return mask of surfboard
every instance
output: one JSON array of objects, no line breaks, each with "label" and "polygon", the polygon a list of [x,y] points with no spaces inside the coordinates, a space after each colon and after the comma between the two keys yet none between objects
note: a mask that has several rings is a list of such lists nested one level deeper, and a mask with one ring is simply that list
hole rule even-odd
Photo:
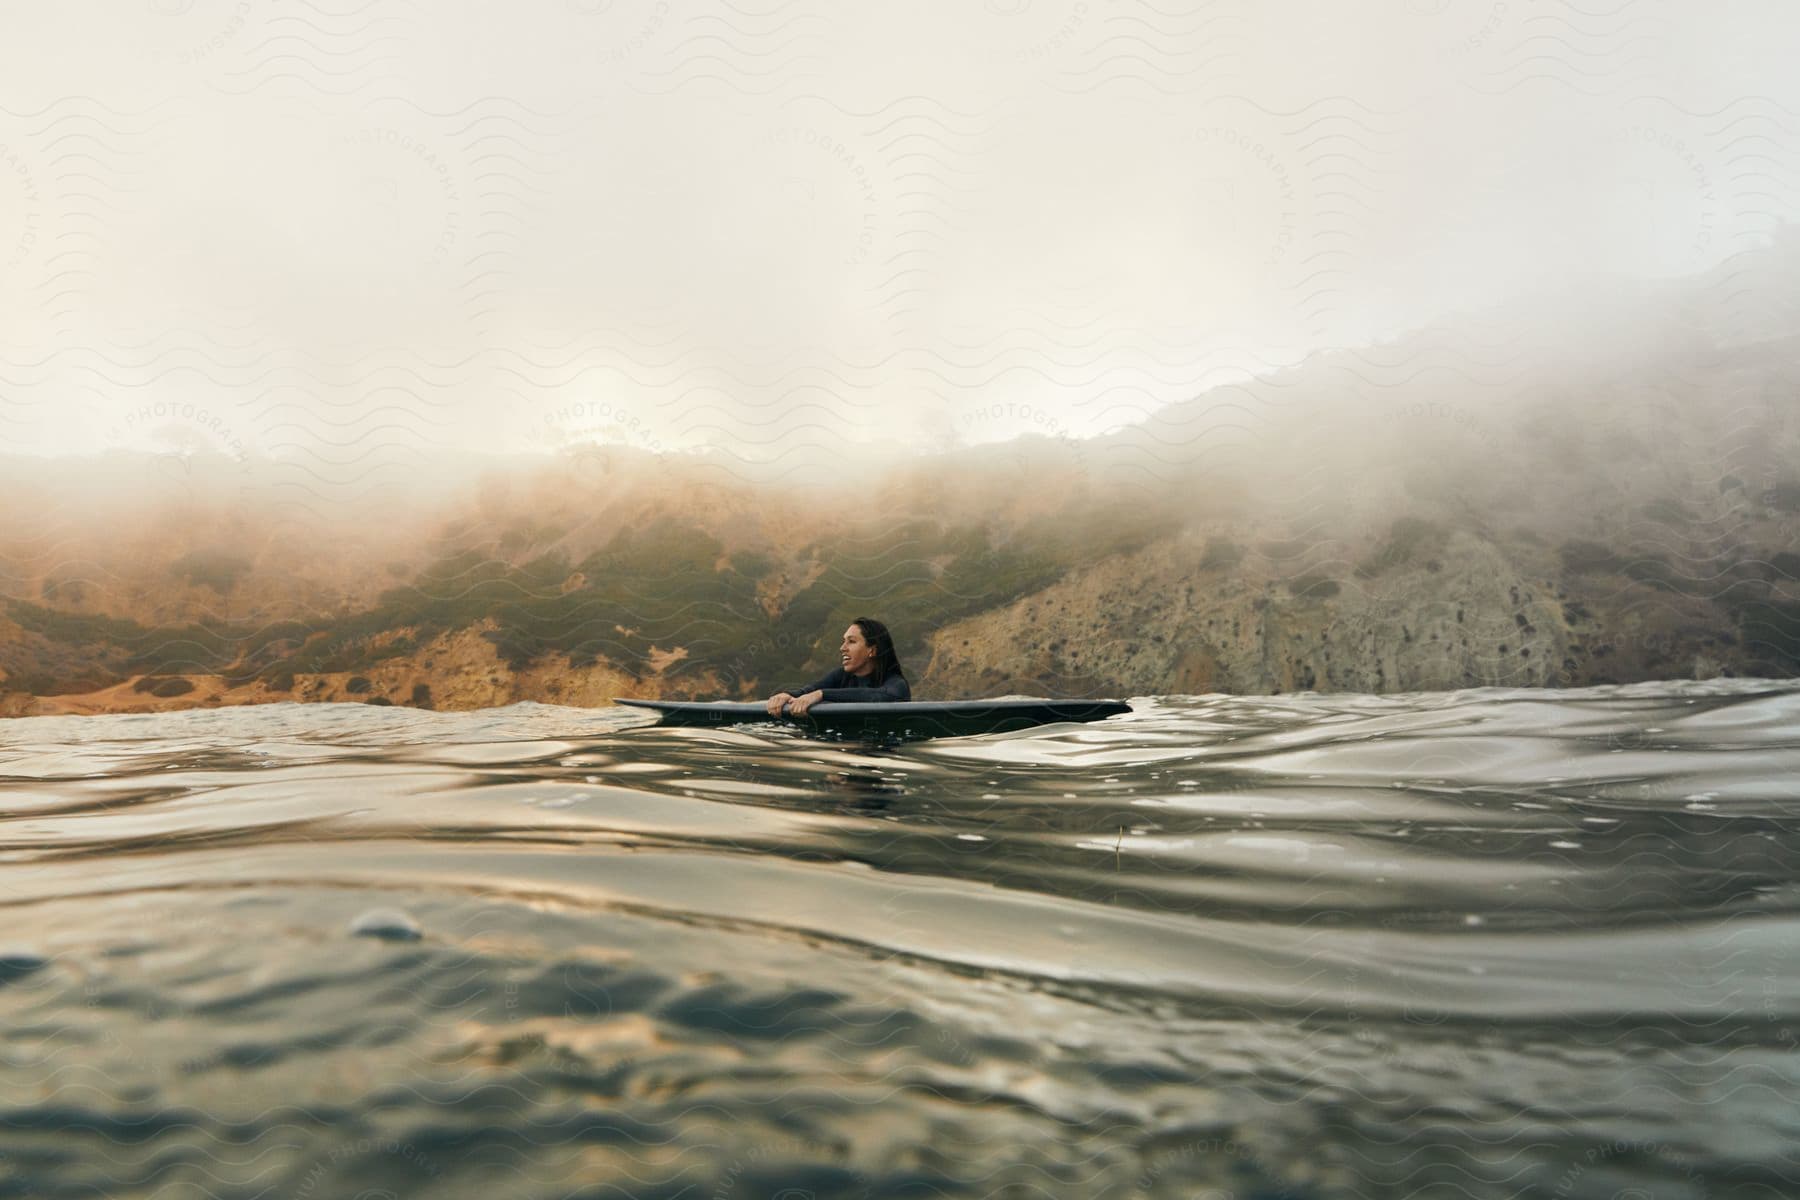
[{"label": "surfboard", "polygon": [[786,714],[771,718],[763,703],[667,702],[615,697],[615,703],[658,712],[662,725],[717,726],[776,721],[797,725],[807,729],[838,734],[911,737],[963,736],[1010,731],[1063,722],[1091,722],[1133,711],[1129,704],[1114,700],[1059,700],[1043,699],[883,702],[819,702],[799,717]]}]

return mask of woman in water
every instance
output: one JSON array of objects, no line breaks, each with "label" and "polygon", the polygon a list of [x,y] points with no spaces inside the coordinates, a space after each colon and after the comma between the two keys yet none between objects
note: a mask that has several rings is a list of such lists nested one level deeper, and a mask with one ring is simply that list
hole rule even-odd
[{"label": "woman in water", "polygon": [[770,696],[766,705],[769,715],[780,715],[785,708],[790,715],[800,715],[818,701],[878,702],[911,700],[910,689],[895,651],[891,635],[885,625],[871,618],[858,617],[846,628],[841,645],[841,665],[816,682]]}]

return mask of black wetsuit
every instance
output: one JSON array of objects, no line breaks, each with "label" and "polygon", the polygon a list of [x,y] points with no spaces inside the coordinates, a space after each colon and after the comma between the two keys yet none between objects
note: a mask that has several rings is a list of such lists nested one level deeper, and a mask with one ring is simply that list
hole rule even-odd
[{"label": "black wetsuit", "polygon": [[891,674],[879,685],[873,682],[873,674],[866,676],[850,676],[841,667],[833,670],[822,679],[799,688],[787,689],[796,698],[817,690],[822,691],[821,702],[870,702],[911,701],[910,687],[903,674]]}]

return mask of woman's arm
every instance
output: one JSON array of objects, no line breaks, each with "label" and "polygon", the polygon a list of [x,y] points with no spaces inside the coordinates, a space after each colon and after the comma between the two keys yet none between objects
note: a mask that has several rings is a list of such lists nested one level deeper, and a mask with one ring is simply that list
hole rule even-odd
[{"label": "woman's arm", "polygon": [[824,689],[833,687],[843,681],[844,677],[841,668],[832,671],[819,681],[778,692],[768,698],[765,704],[766,710],[770,715],[780,715],[791,701],[807,696],[814,693],[819,693],[814,702],[823,697]]},{"label": "woman's arm", "polygon": [[890,675],[881,685],[874,688],[840,687],[821,688],[820,701],[827,702],[872,703],[910,701],[910,686],[903,675]]},{"label": "woman's arm", "polygon": [[847,678],[843,673],[841,668],[835,668],[824,677],[812,683],[806,684],[789,690],[793,696],[802,696],[816,690],[833,689],[841,688]]}]

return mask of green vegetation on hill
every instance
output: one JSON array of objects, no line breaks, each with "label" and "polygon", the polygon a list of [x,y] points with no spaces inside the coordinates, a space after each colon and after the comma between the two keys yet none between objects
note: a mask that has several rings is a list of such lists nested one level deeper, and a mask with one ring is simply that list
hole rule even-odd
[{"label": "green vegetation on hill", "polygon": [[1800,603],[1749,602],[1738,607],[1741,637],[1746,649],[1770,664],[1774,670],[1792,670],[1795,664],[1800,664]]},{"label": "green vegetation on hill", "polygon": [[1422,518],[1408,516],[1396,519],[1391,525],[1387,537],[1365,561],[1357,567],[1355,573],[1359,578],[1372,579],[1388,571],[1429,561],[1432,555],[1441,553],[1448,538],[1448,531],[1436,523]]},{"label": "green vegetation on hill", "polygon": [[1244,559],[1246,552],[1243,547],[1228,539],[1215,537],[1208,540],[1198,566],[1201,571],[1224,571],[1235,567]]},{"label": "green vegetation on hill", "polygon": [[167,677],[145,676],[135,684],[133,690],[140,693],[149,693],[162,699],[186,694],[194,690],[194,684],[189,679],[178,677]]},{"label": "green vegetation on hill", "polygon": [[514,592],[490,609],[499,627],[489,635],[504,659],[516,670],[552,652],[565,652],[576,667],[604,658],[633,672],[648,669],[650,648],[687,647],[689,658],[671,668],[672,675],[693,669],[736,640],[731,631],[744,626],[759,628],[765,618],[755,597],[756,580],[730,567],[715,569],[724,549],[719,541],[699,529],[664,519],[639,530],[621,530],[608,545],[574,566],[580,585],[561,590],[572,575],[560,554],[535,560],[513,574]]},{"label": "green vegetation on hill", "polygon": [[93,614],[69,613],[16,599],[6,600],[7,617],[26,630],[54,642],[77,645],[114,647],[123,652],[128,673],[175,674],[218,670],[239,657],[244,638],[235,638],[223,626],[200,624],[178,627],[145,627],[133,621]]},{"label": "green vegetation on hill", "polygon": [[[605,546],[576,563],[556,549],[517,564],[471,548],[446,553],[407,582],[386,591],[372,608],[320,625],[287,621],[253,628],[218,621],[155,629],[113,618],[69,613],[16,600],[6,606],[19,625],[56,643],[112,647],[117,670],[159,677],[189,673],[222,673],[234,684],[260,679],[277,692],[290,690],[299,674],[363,673],[380,661],[411,653],[435,636],[486,622],[498,655],[515,671],[560,653],[578,668],[602,659],[630,672],[647,672],[652,649],[685,648],[688,656],[667,666],[667,676],[716,670],[727,688],[777,686],[817,665],[853,616],[875,614],[900,633],[905,651],[916,657],[929,633],[949,623],[1022,597],[1099,557],[1141,548],[1173,531],[1173,521],[1124,504],[1043,517],[1013,531],[916,519],[862,532],[845,544],[821,547],[826,569],[774,620],[758,601],[757,583],[782,566],[765,551],[743,550],[727,558],[720,540],[692,525],[667,518],[616,534]],[[227,591],[247,563],[229,556],[189,555],[173,568],[183,578]],[[557,538],[555,528],[520,527],[507,531],[506,547],[526,553]]]},{"label": "green vegetation on hill", "polygon": [[252,567],[248,558],[222,551],[196,551],[177,559],[171,566],[171,573],[191,584],[208,586],[221,595],[231,591],[239,578]]}]

